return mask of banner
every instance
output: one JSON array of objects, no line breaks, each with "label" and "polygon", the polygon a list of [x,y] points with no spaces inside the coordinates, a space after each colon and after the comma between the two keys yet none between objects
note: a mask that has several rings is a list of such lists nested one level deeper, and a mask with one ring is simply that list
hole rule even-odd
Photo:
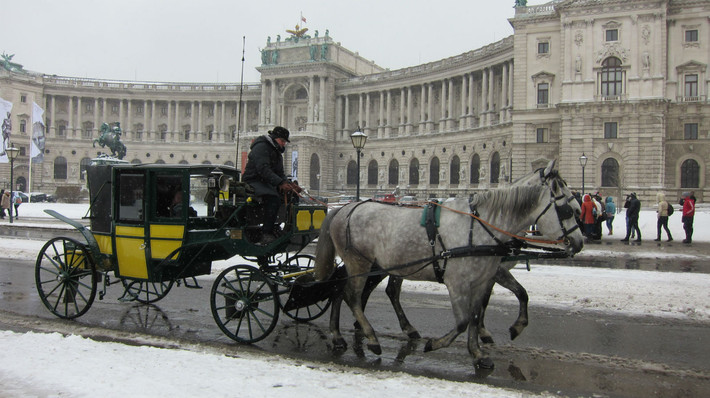
[{"label": "banner", "polygon": [[292,151],[291,155],[292,167],[291,173],[292,179],[293,180],[298,180],[298,151]]},{"label": "banner", "polygon": [[32,122],[32,134],[30,144],[30,157],[32,163],[41,163],[43,160],[43,156],[45,148],[45,126],[43,120],[43,116],[44,110],[33,101]]},{"label": "banner", "polygon": [[0,98],[0,117],[1,125],[2,143],[0,149],[0,163],[8,163],[9,161],[6,152],[6,148],[10,147],[10,136],[12,127],[11,122],[11,112],[13,105],[12,103]]}]

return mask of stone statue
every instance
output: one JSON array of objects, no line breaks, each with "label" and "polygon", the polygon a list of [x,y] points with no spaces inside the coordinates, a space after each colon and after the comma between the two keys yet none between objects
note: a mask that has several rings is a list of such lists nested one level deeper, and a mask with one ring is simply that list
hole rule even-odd
[{"label": "stone statue", "polygon": [[122,133],[119,122],[115,123],[112,129],[109,124],[104,122],[101,126],[99,138],[93,141],[93,146],[94,148],[97,142],[102,148],[108,146],[111,151],[111,155],[119,159],[123,159],[126,154],[126,147],[120,140]]},{"label": "stone statue", "polygon": [[319,32],[320,31],[316,30],[314,32],[314,38],[318,38],[319,36]]},{"label": "stone statue", "polygon": [[646,51],[645,51],[642,56],[642,65],[644,70],[649,70],[650,68],[650,54]]},{"label": "stone statue", "polygon": [[321,47],[321,60],[327,60],[328,45],[326,44],[322,44]]},{"label": "stone statue", "polygon": [[581,73],[582,61],[582,59],[580,55],[577,55],[575,59],[575,72],[577,73]]},{"label": "stone statue", "polygon": [[277,43],[280,43],[281,39],[281,37],[279,33],[276,38]]},{"label": "stone statue", "polygon": [[14,54],[9,55],[3,52],[2,55],[2,67],[7,70],[13,72],[24,72],[23,69],[22,65],[15,63],[11,62],[11,61],[14,56]]},{"label": "stone statue", "polygon": [[518,6],[526,7],[527,5],[527,0],[516,0],[515,2],[515,6],[513,7],[520,7]]},{"label": "stone statue", "polygon": [[267,45],[271,43],[271,36],[268,36],[267,39]]},{"label": "stone statue", "polygon": [[319,121],[319,114],[320,116],[319,108],[319,104],[317,103],[314,105],[313,116],[315,122]]},{"label": "stone statue", "polygon": [[327,28],[325,32],[325,37],[329,37],[329,31]]},{"label": "stone statue", "polygon": [[264,65],[268,64],[268,52],[264,49],[261,50],[261,55],[262,65]]},{"label": "stone statue", "polygon": [[272,62],[272,64],[276,65],[278,62],[278,50],[273,50],[271,54]]}]

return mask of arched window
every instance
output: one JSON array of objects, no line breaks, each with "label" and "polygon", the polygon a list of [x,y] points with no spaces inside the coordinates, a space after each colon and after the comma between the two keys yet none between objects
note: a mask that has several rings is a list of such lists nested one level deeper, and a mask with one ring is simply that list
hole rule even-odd
[{"label": "arched window", "polygon": [[623,86],[623,72],[621,66],[621,60],[615,57],[609,57],[602,62],[601,77],[601,94],[603,97],[618,96],[622,94]]},{"label": "arched window", "polygon": [[498,152],[494,152],[491,159],[490,166],[490,183],[495,184],[499,182],[500,166],[500,156]]},{"label": "arched window", "polygon": [[397,160],[396,159],[392,159],[389,164],[388,171],[388,184],[391,185],[398,185],[399,183],[399,164]]},{"label": "arched window", "polygon": [[602,162],[601,171],[601,185],[604,187],[619,187],[619,165],[617,160],[613,158],[607,158]]},{"label": "arched window", "polygon": [[480,157],[478,154],[474,154],[471,161],[470,168],[470,183],[473,184],[478,184],[480,181]]},{"label": "arched window", "polygon": [[353,185],[357,184],[358,171],[357,170],[357,162],[354,160],[352,160],[348,163],[347,168],[347,174],[346,181],[347,185]]},{"label": "arched window", "polygon": [[86,178],[86,171],[91,163],[91,159],[87,157],[86,158],[82,158],[80,162],[80,180],[84,181]]},{"label": "arched window", "polygon": [[230,161],[226,161],[224,164],[225,166],[229,166],[234,167],[234,162]]},{"label": "arched window", "polygon": [[155,162],[155,164],[165,164],[166,162],[162,159],[157,159]]},{"label": "arched window", "polygon": [[368,173],[367,184],[370,185],[377,185],[378,183],[378,164],[376,160],[371,160],[368,165]]},{"label": "arched window", "polygon": [[700,172],[699,164],[693,159],[687,159],[682,163],[681,168],[681,188],[699,188],[699,170]]},{"label": "arched window", "polygon": [[134,159],[129,163],[134,164],[140,164],[142,163],[140,159],[136,158]]},{"label": "arched window", "polygon": [[430,171],[429,184],[434,185],[438,185],[440,180],[439,176],[440,168],[440,163],[438,157],[433,157],[430,162]]},{"label": "arched window", "polygon": [[54,180],[67,180],[67,163],[66,158],[60,156],[54,159]]},{"label": "arched window", "polygon": [[311,155],[310,164],[310,169],[309,184],[312,189],[320,190],[320,177],[321,179],[320,170],[320,160],[318,155],[314,153]]},{"label": "arched window", "polygon": [[409,168],[409,184],[412,185],[418,185],[419,183],[419,163],[418,159],[414,158],[410,161]]},{"label": "arched window", "polygon": [[209,165],[212,163],[208,160],[204,160],[201,164],[205,165]]},{"label": "arched window", "polygon": [[450,184],[459,184],[460,182],[460,160],[458,156],[454,156],[451,161],[450,166]]},{"label": "arched window", "polygon": [[189,163],[188,161],[183,159],[184,160],[179,161],[179,164],[189,164]]}]

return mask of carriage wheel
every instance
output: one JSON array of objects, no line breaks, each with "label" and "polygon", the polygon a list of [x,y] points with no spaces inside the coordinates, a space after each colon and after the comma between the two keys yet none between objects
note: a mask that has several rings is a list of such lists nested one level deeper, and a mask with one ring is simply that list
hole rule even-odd
[{"label": "carriage wheel", "polygon": [[36,261],[35,280],[38,293],[43,303],[52,313],[61,318],[70,319],[81,316],[91,307],[96,295],[98,277],[93,259],[85,245],[70,238],[58,237],[50,240],[42,247]]},{"label": "carriage wheel", "polygon": [[122,279],[122,283],[128,296],[132,299],[144,304],[148,304],[156,302],[160,300],[166,296],[172,288],[174,281],[151,282],[126,279]]},{"label": "carriage wheel", "polygon": [[213,284],[210,295],[210,304],[213,317],[221,330],[230,338],[241,343],[252,343],[262,340],[276,327],[280,307],[275,284],[256,268],[246,265],[236,265],[222,271]]},{"label": "carriage wheel", "polygon": [[[291,318],[299,322],[306,322],[316,319],[326,312],[330,305],[330,300],[325,300],[327,301],[318,302],[314,304],[286,311],[283,312]],[[293,268],[294,270],[305,271],[313,269],[315,262],[315,256],[302,254],[301,255],[297,255],[289,259],[286,264],[289,269]]]}]

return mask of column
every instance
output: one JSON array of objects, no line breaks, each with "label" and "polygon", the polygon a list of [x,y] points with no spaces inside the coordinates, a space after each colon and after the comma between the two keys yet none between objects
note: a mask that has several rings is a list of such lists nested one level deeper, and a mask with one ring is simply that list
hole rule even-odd
[{"label": "column", "polygon": [[143,126],[143,133],[141,138],[140,136],[140,141],[144,141],[147,140],[147,137],[149,129],[148,122],[148,107],[147,109],[148,101],[144,98],[143,105],[143,111],[144,115]]},{"label": "column", "polygon": [[[82,113],[82,97],[80,96],[78,97],[77,98],[77,123],[80,133],[77,135],[81,138],[85,138],[83,136]],[[75,129],[75,133],[76,135],[76,131]]]},{"label": "column", "polygon": [[343,103],[342,96],[336,96],[335,115],[335,133],[334,137],[337,141],[342,136],[343,126],[342,113],[343,115]]},{"label": "column", "polygon": [[467,91],[469,90],[468,85],[468,75],[462,75],[461,86],[461,92],[460,101],[461,105],[460,120],[460,128],[465,127],[465,118],[468,112],[466,108],[468,103],[467,96]]},{"label": "column", "polygon": [[446,83],[446,79],[441,80],[441,97],[440,118],[439,131],[445,131],[447,114],[446,113],[447,98],[446,91],[447,88]]},{"label": "column", "polygon": [[175,109],[174,120],[174,124],[172,132],[173,132],[172,137],[174,138],[176,133],[179,135],[181,128],[179,121],[179,111],[180,113],[179,101],[175,101]]},{"label": "column", "polygon": [[420,101],[420,112],[419,125],[420,123],[419,131],[421,134],[424,130],[423,126],[426,120],[425,116],[426,112],[425,107],[426,88],[426,84],[422,84],[421,86]]},{"label": "column", "polygon": [[248,119],[248,101],[244,101],[242,108],[242,131],[248,131],[247,123]]},{"label": "column", "polygon": [[500,123],[504,122],[506,118],[505,118],[507,106],[508,96],[508,64],[504,63],[502,66],[502,80],[501,99],[501,103],[499,115],[500,119],[499,121]]},{"label": "column", "polygon": [[168,100],[170,101],[167,101],[167,120],[166,127],[168,132],[174,131],[174,130],[173,123],[174,125],[172,113],[173,112],[172,101]]},{"label": "column", "polygon": [[270,104],[271,106],[270,125],[277,125],[277,108],[276,110],[277,102],[277,80],[273,78],[271,85],[271,99]]},{"label": "column", "polygon": [[327,77],[321,76],[319,79],[319,89],[320,87],[319,103],[318,122],[325,123],[326,119],[326,101],[325,103],[326,97],[326,83]]},{"label": "column", "polygon": [[406,120],[405,131],[407,135],[411,135],[412,131],[412,105],[413,99],[412,86],[407,86],[407,93],[406,116]]},{"label": "column", "polygon": [[454,110],[454,79],[453,77],[448,80],[448,103],[447,110],[448,114],[447,121],[447,130],[452,130],[454,125],[454,117],[455,119]]},{"label": "column", "polygon": [[[350,107],[349,95],[345,94],[345,98],[344,123],[343,128],[346,136],[350,133],[349,128],[350,130],[350,123],[349,119]],[[345,140],[349,137],[344,137]]]},{"label": "column", "polygon": [[475,110],[474,106],[475,94],[474,73],[469,73],[469,88],[468,101],[469,105],[468,116],[469,121],[468,126],[470,127],[474,127],[474,120]]},{"label": "column", "polygon": [[109,105],[108,99],[106,98],[104,98],[102,102],[103,105],[102,110],[102,122],[108,123],[107,116],[107,109]]},{"label": "column", "polygon": [[379,107],[379,113],[378,117],[379,121],[378,126],[378,138],[384,138],[385,114],[385,92],[380,90]]},{"label": "column", "polygon": [[[488,108],[490,112],[494,112],[493,94],[494,88],[494,73],[493,68],[489,68],[488,81],[489,79],[488,86]],[[488,125],[492,124],[492,114],[489,114],[487,122],[488,122]]]},{"label": "column", "polygon": [[314,80],[314,76],[310,76],[309,79],[308,97],[307,114],[307,123],[310,124],[314,122],[314,101],[315,91]]},{"label": "column", "polygon": [[51,95],[51,110],[50,112],[51,116],[49,132],[51,131],[51,135],[52,137],[56,137],[56,97],[55,95]]},{"label": "column", "polygon": [[98,110],[98,106],[99,102],[97,97],[95,97],[94,100],[94,105],[93,112],[94,110],[93,127],[93,131],[97,132],[99,129]]},{"label": "column", "polygon": [[371,134],[371,119],[370,110],[371,106],[370,97],[370,93],[368,92],[369,93],[365,93],[365,124],[364,122],[365,129],[365,133],[369,135]]},{"label": "column", "polygon": [[385,138],[388,138],[392,136],[392,112],[391,105],[392,101],[391,94],[391,90],[387,90],[386,101],[386,115],[387,123],[385,127]]},{"label": "column", "polygon": [[198,104],[197,130],[197,136],[198,134],[197,140],[201,142],[204,141],[203,115],[203,101],[199,101]]},{"label": "column", "polygon": [[514,65],[512,61],[508,61],[508,67],[509,71],[508,72],[508,105],[506,111],[506,120],[511,120],[512,116],[513,100],[513,95],[514,73],[513,75],[514,69]]},{"label": "column", "polygon": [[400,90],[400,103],[399,116],[398,135],[402,137],[405,133],[405,104],[406,100],[405,93],[405,89],[403,86]]},{"label": "column", "polygon": [[487,98],[488,98],[487,90],[488,78],[488,69],[484,68],[482,72],[481,91],[481,103],[479,107],[480,121],[479,126],[483,126],[487,125],[486,118],[486,112],[488,108]]},{"label": "column", "polygon": [[358,119],[357,123],[358,127],[363,128],[364,128],[362,121],[363,121],[363,94],[358,94]]},{"label": "column", "polygon": [[225,114],[226,104],[223,100],[221,103],[221,107],[220,126],[220,132],[224,135],[226,134],[225,125]]},{"label": "column", "polygon": [[156,109],[157,105],[155,100],[152,101],[151,116],[151,133],[152,131],[154,136],[157,129],[157,120],[158,118],[156,114]]},{"label": "column", "polygon": [[433,102],[434,94],[433,96],[434,84],[432,83],[428,83],[427,108],[428,107],[427,127],[427,131],[433,131],[433,124],[434,126],[433,117]]},{"label": "column", "polygon": [[267,98],[266,94],[268,83],[269,82],[265,80],[263,84],[262,83],[261,102],[259,102],[263,105],[260,107],[259,118],[259,124],[263,125],[266,124],[266,117],[264,110],[267,103]]}]

